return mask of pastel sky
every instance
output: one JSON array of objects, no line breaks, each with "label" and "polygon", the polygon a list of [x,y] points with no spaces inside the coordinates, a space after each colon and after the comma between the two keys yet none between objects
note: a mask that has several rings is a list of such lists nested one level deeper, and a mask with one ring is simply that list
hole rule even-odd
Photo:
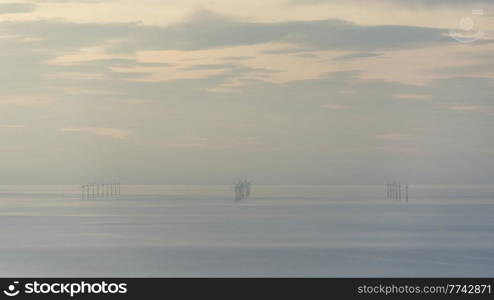
[{"label": "pastel sky", "polygon": [[490,0],[253,0],[249,1],[231,0],[0,0],[0,159],[1,163],[0,184],[80,183],[92,181],[117,180],[127,183],[174,184],[230,184],[234,178],[246,177],[259,184],[379,184],[391,179],[412,183],[494,184],[494,80],[494,2]]}]

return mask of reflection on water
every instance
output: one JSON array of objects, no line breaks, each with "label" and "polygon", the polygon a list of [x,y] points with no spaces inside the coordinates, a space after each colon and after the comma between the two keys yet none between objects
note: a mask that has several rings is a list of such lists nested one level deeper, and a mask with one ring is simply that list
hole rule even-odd
[{"label": "reflection on water", "polygon": [[122,196],[82,201],[79,186],[0,186],[0,276],[494,276],[494,186],[411,186],[409,204],[384,200],[384,186],[254,186],[251,199],[235,203],[231,186],[122,186]]}]

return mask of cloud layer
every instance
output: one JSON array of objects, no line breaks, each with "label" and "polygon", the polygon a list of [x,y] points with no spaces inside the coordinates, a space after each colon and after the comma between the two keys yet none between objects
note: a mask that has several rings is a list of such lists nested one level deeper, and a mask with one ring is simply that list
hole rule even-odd
[{"label": "cloud layer", "polygon": [[[121,2],[51,0],[0,5],[0,55],[2,90],[0,97],[0,132],[9,144],[0,151],[6,175],[0,177],[5,182],[73,182],[103,174],[139,183],[224,183],[240,175],[265,183],[333,184],[354,182],[381,183],[390,177],[416,182],[454,182],[487,183],[494,174],[494,166],[490,163],[494,144],[489,137],[493,125],[494,71],[491,64],[493,45],[488,38],[472,44],[460,44],[448,36],[449,29],[422,25],[370,24],[352,14],[352,20],[331,16],[313,17],[300,5],[300,18],[280,18],[274,8],[296,7],[288,2],[253,3],[271,9],[272,19],[248,18],[224,14],[230,4],[220,1],[214,13],[205,6],[167,26],[138,22],[122,22],[111,14],[105,22],[94,22],[83,12],[76,18],[57,19],[39,16],[68,6],[100,8],[113,5],[117,9]],[[413,1],[424,6],[434,6],[438,19],[444,15],[438,5],[445,1]],[[410,10],[409,2],[395,1],[397,13],[407,14]],[[462,172],[450,172],[458,161],[462,161]],[[152,3],[167,10],[169,4],[157,1]],[[362,6],[362,2],[351,1],[344,5]],[[312,5],[323,1],[304,1]],[[142,9],[146,1],[135,5]],[[453,1],[460,6],[466,2]]]}]

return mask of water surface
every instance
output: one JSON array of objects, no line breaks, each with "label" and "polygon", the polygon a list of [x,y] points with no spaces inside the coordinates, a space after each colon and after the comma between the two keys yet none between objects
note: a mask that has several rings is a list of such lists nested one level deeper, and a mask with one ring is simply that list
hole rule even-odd
[{"label": "water surface", "polygon": [[253,186],[253,197],[235,204],[231,186],[164,186],[122,186],[122,196],[82,200],[79,186],[0,186],[0,276],[72,276],[76,277],[125,276],[315,276],[336,277],[347,276],[494,276],[494,186],[411,186],[409,204],[384,199],[383,186]]}]

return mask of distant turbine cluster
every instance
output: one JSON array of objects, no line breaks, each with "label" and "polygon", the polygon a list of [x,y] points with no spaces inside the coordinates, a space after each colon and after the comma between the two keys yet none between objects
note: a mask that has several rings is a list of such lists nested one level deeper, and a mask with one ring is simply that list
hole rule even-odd
[{"label": "distant turbine cluster", "polygon": [[402,199],[407,203],[408,203],[409,197],[409,193],[408,195],[409,190],[408,185],[403,185],[403,187],[401,183],[391,182],[393,183],[387,183],[386,186],[386,199],[390,199],[398,201],[402,201]]},{"label": "distant turbine cluster", "polygon": [[251,182],[246,180],[240,180],[235,183],[234,184],[235,197],[235,201],[239,201],[246,198],[250,196],[251,190]]},{"label": "distant turbine cluster", "polygon": [[121,183],[93,183],[91,184],[82,185],[82,199],[92,199],[99,198],[116,196],[121,194]]}]

